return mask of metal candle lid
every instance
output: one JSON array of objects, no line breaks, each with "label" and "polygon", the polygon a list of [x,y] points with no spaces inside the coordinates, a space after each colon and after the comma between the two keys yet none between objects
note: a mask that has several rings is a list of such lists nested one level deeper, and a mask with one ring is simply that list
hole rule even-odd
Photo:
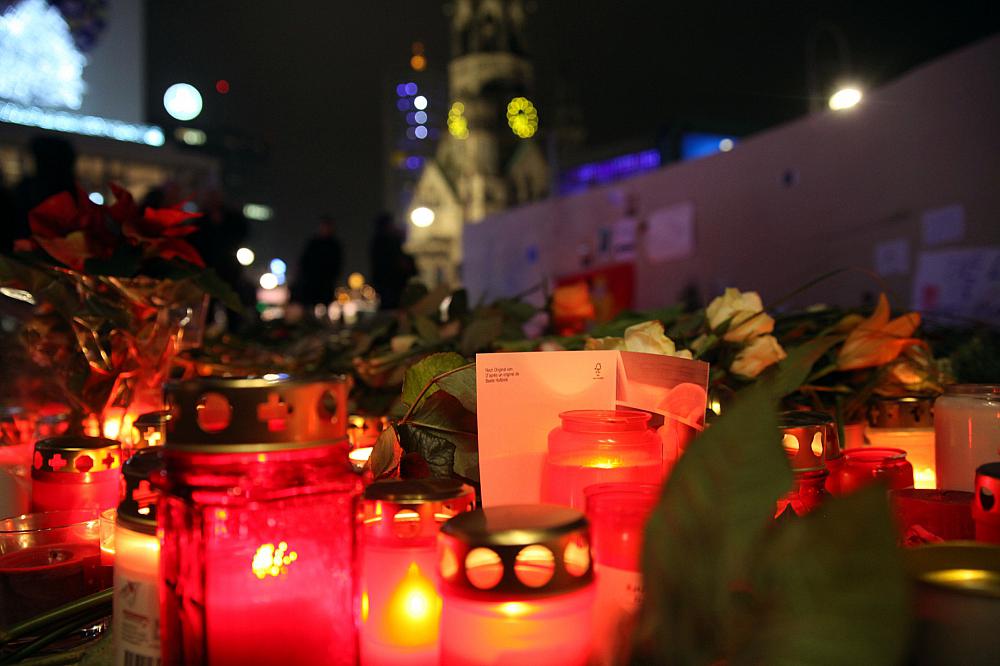
[{"label": "metal candle lid", "polygon": [[841,454],[835,421],[828,413],[813,411],[787,411],[779,414],[779,427],[782,432],[782,443],[789,456],[791,466],[794,470],[803,472],[825,468],[825,461],[840,458]]},{"label": "metal candle lid", "polygon": [[51,473],[77,474],[84,475],[118,469],[121,467],[121,447],[118,441],[103,438],[74,436],[62,436],[36,441],[33,463],[33,476],[39,476]]},{"label": "metal candle lid", "polygon": [[433,539],[439,529],[440,524],[458,514],[472,510],[475,505],[475,492],[472,487],[454,479],[427,479],[376,481],[365,488],[361,505],[361,519],[368,533],[376,538],[410,538],[425,537]]},{"label": "metal candle lid", "polygon": [[144,448],[150,446],[164,445],[166,441],[167,430],[172,418],[171,412],[165,410],[143,413],[134,420],[133,427],[135,434],[133,448]]},{"label": "metal candle lid", "polygon": [[313,379],[297,379],[284,374],[269,374],[259,377],[233,378],[211,378],[169,383],[166,387],[166,396],[171,416],[168,449],[195,452],[254,452],[327,445],[346,438],[348,380],[342,376]]},{"label": "metal candle lid", "polygon": [[137,452],[123,464],[122,470],[125,486],[124,496],[117,509],[117,520],[121,523],[136,531],[148,534],[156,534],[157,494],[151,484],[151,478],[164,468],[163,451],[161,447],[151,447]]},{"label": "metal candle lid", "polygon": [[591,583],[593,576],[590,549],[589,523],[581,512],[567,507],[541,504],[490,507],[459,514],[443,525],[439,537],[439,567],[443,588],[457,595],[486,600],[508,600],[519,597],[542,597],[560,594],[583,588]]},{"label": "metal candle lid", "polygon": [[933,405],[937,396],[933,394],[916,394],[905,396],[874,396],[869,405],[867,415],[869,425],[874,428],[934,428],[933,411]]}]

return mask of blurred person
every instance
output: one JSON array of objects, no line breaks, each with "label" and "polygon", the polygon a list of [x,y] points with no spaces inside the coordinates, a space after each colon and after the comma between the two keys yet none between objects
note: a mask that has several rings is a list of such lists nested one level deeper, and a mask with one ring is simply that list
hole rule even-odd
[{"label": "blurred person", "polygon": [[[207,267],[213,269],[218,276],[235,291],[244,307],[255,301],[255,289],[236,259],[236,252],[244,243],[249,232],[249,224],[241,210],[228,206],[221,191],[213,189],[205,193],[197,210],[203,215],[195,220],[198,230],[188,237],[200,254]],[[148,196],[151,204],[162,198],[163,203],[176,204],[180,197],[178,189],[168,182],[159,192],[151,192]],[[243,321],[243,313],[237,312],[226,313],[220,304],[213,303],[212,310],[218,310],[224,317],[229,330],[237,329]]]},{"label": "blurred person", "polygon": [[375,220],[375,229],[370,245],[370,263],[372,270],[372,285],[380,297],[380,306],[385,309],[394,309],[398,307],[402,293],[408,281],[417,274],[416,265],[412,257],[403,250],[404,238],[403,231],[396,225],[392,216],[387,213],[380,213]]},{"label": "blurred person", "polygon": [[319,304],[328,305],[334,300],[335,288],[342,269],[342,244],[336,236],[336,227],[334,218],[328,214],[321,217],[316,234],[309,239],[299,260],[298,278],[293,288],[293,300],[308,306]]},{"label": "blurred person", "polygon": [[30,234],[28,212],[50,197],[64,191],[69,192],[74,198],[78,197],[75,174],[76,153],[71,143],[61,138],[43,135],[37,135],[31,141],[29,147],[34,159],[35,165],[34,175],[24,177],[15,189],[14,198],[15,211],[12,230],[5,229],[3,234],[4,240],[9,236],[14,239],[27,238]]},{"label": "blurred person", "polygon": [[11,253],[14,241],[20,237],[16,235],[15,220],[15,207],[13,194],[6,188],[2,170],[0,172],[0,253]]}]

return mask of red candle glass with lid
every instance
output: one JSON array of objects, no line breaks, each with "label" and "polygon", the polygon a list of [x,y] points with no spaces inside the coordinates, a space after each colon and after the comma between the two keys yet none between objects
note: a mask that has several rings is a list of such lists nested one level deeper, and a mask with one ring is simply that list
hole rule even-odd
[{"label": "red candle glass with lid", "polygon": [[591,648],[589,630],[594,593],[587,518],[577,510],[555,505],[516,505],[491,507],[463,513],[444,524],[439,539],[439,562],[443,600],[441,646],[441,666],[492,666],[498,664],[545,664],[555,666],[586,666]]},{"label": "red candle glass with lid", "polygon": [[412,480],[376,482],[365,488],[359,518],[361,545],[361,663],[383,666],[439,666],[439,630],[441,603],[437,581],[437,537],[441,524],[452,517],[475,507],[475,493],[472,487],[452,479],[418,479]]},{"label": "red candle glass with lid", "polygon": [[625,482],[659,484],[663,476],[662,445],[660,438],[648,425],[651,415],[645,412],[629,410],[574,410],[560,413],[561,425],[550,432],[548,438],[548,450],[543,467],[541,491],[541,502],[570,506],[583,510],[585,506],[584,488],[599,483]]},{"label": "red candle glass with lid", "polygon": [[167,395],[174,417],[168,443],[164,450],[165,470],[158,483],[162,490],[157,519],[162,536],[160,592],[163,660],[165,664],[356,664],[357,657],[353,587],[354,500],[360,485],[348,462],[346,431],[347,381],[340,379],[299,382],[281,374],[258,378],[201,380],[168,385]]},{"label": "red candle glass with lid", "polygon": [[121,447],[117,441],[92,437],[62,436],[36,442],[32,467],[32,512],[75,509],[93,509],[101,511],[117,506],[120,494]]},{"label": "red candle glass with lid", "polygon": [[884,483],[890,491],[914,487],[913,467],[906,459],[906,452],[900,449],[871,447],[845,450],[842,465],[838,471],[836,485],[838,494],[846,494],[877,481]]},{"label": "red candle glass with lid", "polygon": [[976,471],[974,498],[972,504],[972,516],[975,523],[975,540],[989,543],[1000,544],[1000,462],[995,462],[982,465]]}]

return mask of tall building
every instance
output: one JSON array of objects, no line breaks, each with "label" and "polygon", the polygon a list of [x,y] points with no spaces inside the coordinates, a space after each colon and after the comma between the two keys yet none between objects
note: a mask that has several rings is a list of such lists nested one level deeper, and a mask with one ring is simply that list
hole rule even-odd
[{"label": "tall building", "polygon": [[492,213],[548,196],[549,176],[545,155],[536,140],[542,118],[532,101],[534,70],[526,54],[524,3],[520,0],[458,0],[451,18],[452,58],[448,66],[449,106],[447,112],[446,129],[433,157],[425,161],[408,208],[408,249],[415,256],[422,278],[432,284],[460,282],[463,226],[477,222]]}]

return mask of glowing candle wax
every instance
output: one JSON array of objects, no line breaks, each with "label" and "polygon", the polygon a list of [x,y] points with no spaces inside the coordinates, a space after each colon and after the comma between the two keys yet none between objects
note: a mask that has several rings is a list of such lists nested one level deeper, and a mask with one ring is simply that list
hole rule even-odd
[{"label": "glowing candle wax", "polygon": [[439,631],[441,600],[437,587],[437,565],[436,540],[440,524],[458,513],[470,510],[475,505],[475,494],[471,487],[451,479],[421,479],[404,481],[384,481],[373,483],[365,489],[360,517],[362,610],[361,617],[361,665],[366,666],[436,666],[439,662]]},{"label": "glowing candle wax", "polygon": [[646,427],[651,415],[644,412],[624,410],[577,410],[560,413],[561,425],[550,432],[542,475],[541,498],[543,502],[565,505],[584,509],[584,488],[598,483],[626,482],[658,484],[663,476],[662,444],[659,435]]},{"label": "glowing candle wax", "polygon": [[164,453],[166,468],[158,483],[162,489],[157,521],[162,534],[161,567],[161,645],[165,664],[238,664],[242,666],[285,664],[352,665],[358,661],[354,618],[354,500],[360,484],[346,457],[346,381],[296,381],[277,374],[261,378],[210,379],[167,386],[171,404],[178,409]]},{"label": "glowing candle wax", "polygon": [[120,490],[121,447],[118,442],[100,438],[62,436],[36,442],[32,470],[32,511],[36,512],[69,509],[95,509],[99,511],[117,506]]},{"label": "glowing candle wax", "polygon": [[895,398],[878,397],[873,401],[868,413],[868,424],[865,430],[865,437],[872,446],[886,448],[897,448],[905,451],[907,459],[913,467],[914,487],[918,489],[937,489],[933,411],[934,396],[915,396]]},{"label": "glowing candle wax", "polygon": [[587,520],[578,510],[552,505],[495,506],[457,515],[442,527],[438,549],[443,599],[441,646],[441,666],[494,666],[500,664],[544,664],[548,666],[585,666],[590,656],[590,625],[594,593]]}]

